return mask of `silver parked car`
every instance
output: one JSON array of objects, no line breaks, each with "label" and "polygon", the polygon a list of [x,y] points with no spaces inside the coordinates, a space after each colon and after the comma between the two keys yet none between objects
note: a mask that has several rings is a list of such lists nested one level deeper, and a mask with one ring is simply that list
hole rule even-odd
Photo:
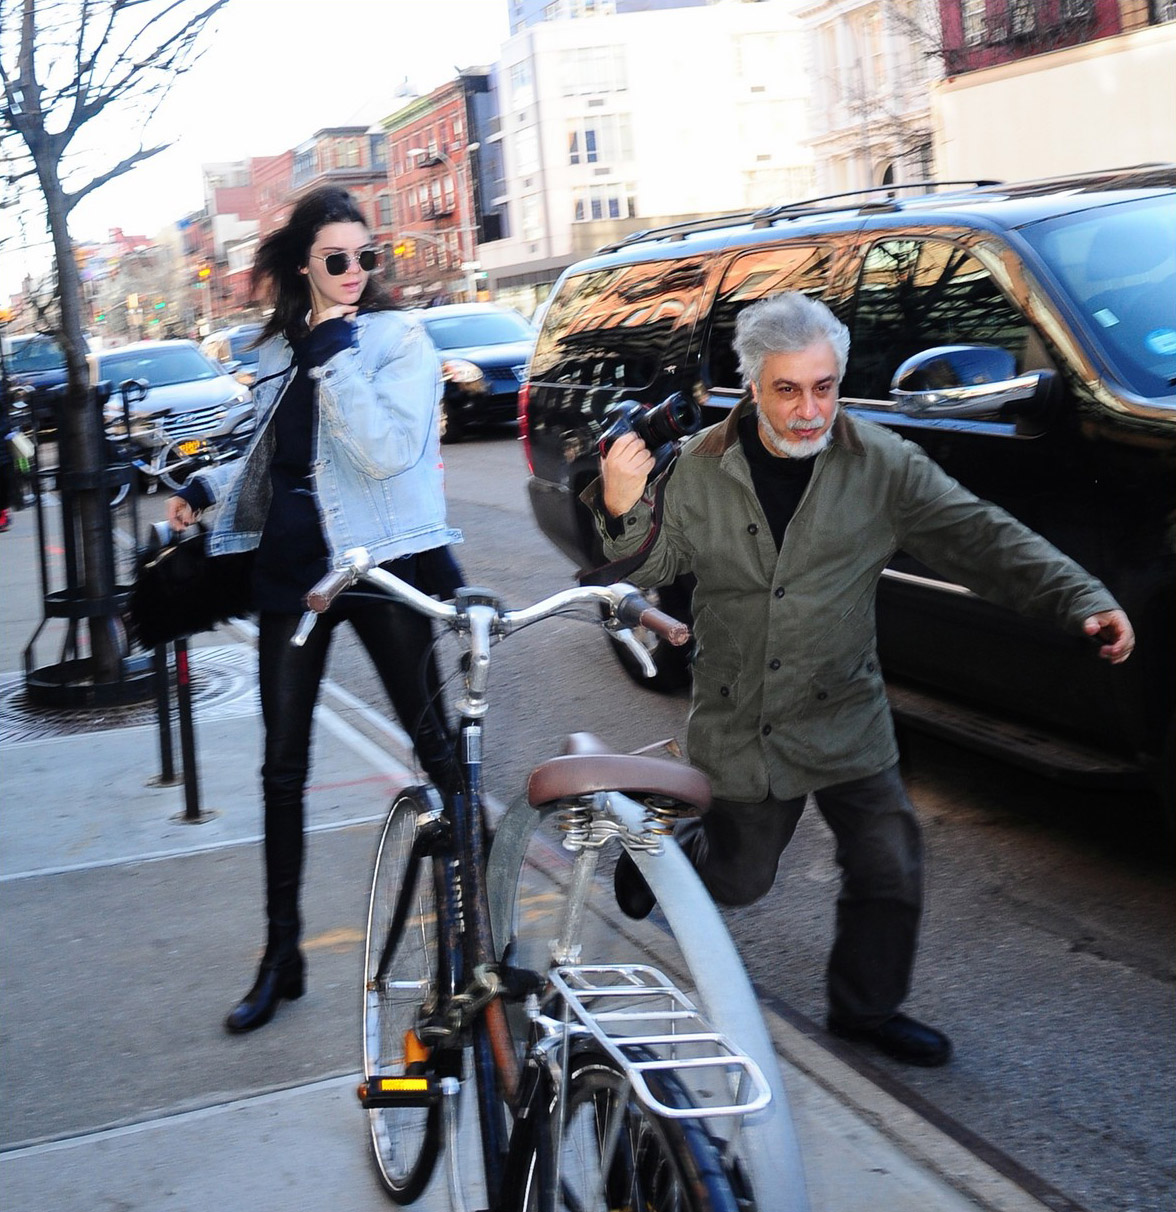
[{"label": "silver parked car", "polygon": [[230,374],[221,363],[201,352],[194,342],[182,340],[140,342],[90,355],[92,382],[106,382],[111,390],[105,408],[107,436],[117,452],[116,461],[133,462],[150,490],[157,478],[170,488],[175,488],[201,467],[242,455],[257,425],[251,391]]}]

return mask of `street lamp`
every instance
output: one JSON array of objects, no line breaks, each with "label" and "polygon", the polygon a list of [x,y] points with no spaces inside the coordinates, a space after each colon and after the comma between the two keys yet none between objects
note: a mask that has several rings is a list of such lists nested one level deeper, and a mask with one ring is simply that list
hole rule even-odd
[{"label": "street lamp", "polygon": [[[476,299],[476,281],[474,275],[478,267],[476,260],[476,231],[470,222],[467,171],[469,153],[478,149],[481,145],[475,141],[465,146],[464,170],[446,152],[434,151],[418,147],[407,148],[406,155],[420,159],[422,168],[443,162],[453,174],[459,191],[459,219],[463,257],[462,270],[465,277],[466,292],[471,300]],[[468,237],[468,257],[465,247]]]}]

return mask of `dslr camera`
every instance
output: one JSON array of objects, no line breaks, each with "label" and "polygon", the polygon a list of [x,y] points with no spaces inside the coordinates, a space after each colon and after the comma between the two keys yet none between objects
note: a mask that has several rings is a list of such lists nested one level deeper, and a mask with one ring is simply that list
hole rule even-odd
[{"label": "dslr camera", "polygon": [[702,412],[697,403],[682,393],[677,391],[659,404],[651,406],[630,400],[621,400],[604,416],[605,428],[599,440],[599,451],[603,457],[617,439],[626,433],[633,432],[640,438],[655,459],[655,467],[649,478],[654,478],[664,470],[674,452],[674,446],[677,441],[698,431],[702,423]]}]

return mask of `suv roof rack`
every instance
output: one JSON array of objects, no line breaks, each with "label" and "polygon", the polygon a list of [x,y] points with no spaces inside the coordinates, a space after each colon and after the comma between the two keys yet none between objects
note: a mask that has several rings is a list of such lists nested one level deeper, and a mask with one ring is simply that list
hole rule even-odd
[{"label": "suv roof rack", "polygon": [[[749,223],[756,228],[765,228],[780,220],[853,210],[875,212],[901,209],[904,204],[934,196],[942,189],[944,196],[964,195],[1000,187],[1012,196],[1020,197],[1043,191],[1094,185],[1143,184],[1152,176],[1160,184],[1176,171],[1176,165],[1166,162],[1151,162],[1111,169],[1068,174],[1012,183],[996,179],[986,179],[941,181],[933,179],[883,185],[819,196],[801,201],[774,205],[753,210],[726,213],[715,217],[691,219],[641,230],[596,249],[597,255],[613,252],[633,244],[649,241],[678,241],[694,233],[720,230]],[[916,197],[898,198],[899,192],[917,191]]]},{"label": "suv roof rack", "polygon": [[692,233],[723,229],[751,222],[754,227],[768,227],[774,220],[801,214],[810,215],[855,209],[848,199],[865,198],[879,194],[887,195],[884,203],[858,203],[858,208],[869,205],[870,209],[898,204],[895,193],[901,190],[917,190],[925,194],[939,187],[974,189],[1003,184],[994,178],[977,180],[941,182],[932,180],[892,184],[821,196],[797,202],[780,204],[758,209],[726,213],[715,217],[690,219],[637,231],[619,240],[596,249],[598,255],[616,251],[631,244],[657,240],[676,241]]},{"label": "suv roof rack", "polygon": [[[952,181],[938,181],[930,179],[901,183],[893,183],[822,196],[794,203],[786,203],[764,208],[755,213],[753,225],[757,227],[769,226],[775,219],[802,214],[810,215],[852,209],[891,209],[899,206],[902,201],[895,196],[900,191],[918,190],[921,196],[932,193],[941,187],[957,193],[1003,184],[998,179],[975,179]],[[859,203],[851,203],[849,199],[866,199]],[[882,195],[881,200],[876,200],[878,195]]]}]

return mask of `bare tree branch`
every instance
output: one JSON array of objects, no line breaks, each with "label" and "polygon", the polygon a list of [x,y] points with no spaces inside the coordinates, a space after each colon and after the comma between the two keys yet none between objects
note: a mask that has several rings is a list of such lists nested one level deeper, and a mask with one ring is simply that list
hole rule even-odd
[{"label": "bare tree branch", "polygon": [[66,195],[66,209],[72,211],[81,200],[105,184],[147,160],[167,150],[170,144],[162,144],[151,148],[140,150],[128,156],[108,170],[94,178],[83,187]]}]

